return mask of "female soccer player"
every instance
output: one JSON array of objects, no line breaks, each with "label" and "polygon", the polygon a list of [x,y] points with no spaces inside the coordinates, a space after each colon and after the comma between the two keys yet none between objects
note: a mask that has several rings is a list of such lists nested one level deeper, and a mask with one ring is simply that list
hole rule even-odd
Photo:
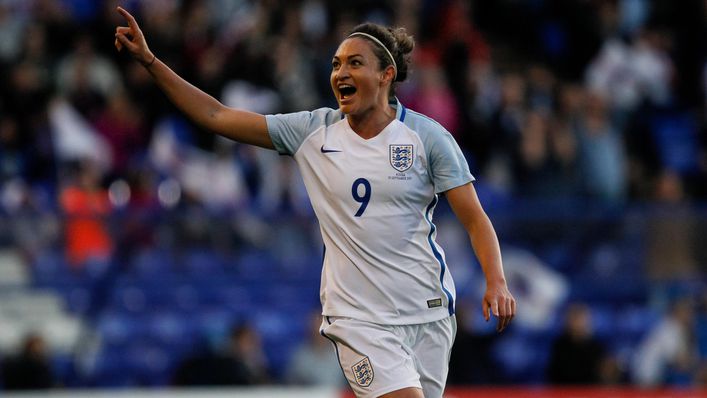
[{"label": "female soccer player", "polygon": [[179,77],[151,52],[135,19],[125,9],[117,8],[129,24],[116,29],[115,44],[119,51],[125,47],[136,60],[142,63],[172,102],[191,119],[208,129],[233,140],[275,150],[295,158],[319,221],[325,249],[320,291],[323,318],[321,334],[333,342],[343,371],[357,397],[438,398],[443,394],[456,327],[454,312],[455,288],[441,248],[435,241],[436,228],[431,219],[440,194],[444,195],[467,231],[488,283],[481,307],[487,322],[492,314],[498,318],[497,331],[505,329],[515,314],[517,305],[506,284],[497,236],[476,195],[468,165],[452,136],[434,120],[406,108],[393,96],[393,83],[405,81],[414,40],[401,29],[390,29],[372,23],[357,26],[341,43],[332,60],[331,85],[340,109],[325,108],[289,114],[262,115],[227,107]]}]

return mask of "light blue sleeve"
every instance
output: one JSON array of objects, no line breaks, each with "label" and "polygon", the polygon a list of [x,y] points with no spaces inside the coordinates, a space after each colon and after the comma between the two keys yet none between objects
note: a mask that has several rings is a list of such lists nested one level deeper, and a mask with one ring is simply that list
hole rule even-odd
[{"label": "light blue sleeve", "polygon": [[461,150],[453,136],[443,127],[435,121],[415,112],[411,112],[405,122],[419,134],[425,149],[428,162],[427,167],[434,185],[435,193],[441,193],[476,180],[471,173],[467,162]]},{"label": "light blue sleeve", "polygon": [[457,143],[451,134],[445,130],[442,134],[435,134],[430,136],[433,137],[428,154],[429,164],[432,178],[435,188],[435,193],[441,193],[476,180],[471,173],[467,162],[462,152]]},{"label": "light blue sleeve", "polygon": [[276,150],[283,155],[294,155],[307,137],[321,127],[325,127],[340,118],[339,112],[329,108],[321,108],[313,111],[304,111],[284,114],[266,115],[266,122],[271,139]]}]

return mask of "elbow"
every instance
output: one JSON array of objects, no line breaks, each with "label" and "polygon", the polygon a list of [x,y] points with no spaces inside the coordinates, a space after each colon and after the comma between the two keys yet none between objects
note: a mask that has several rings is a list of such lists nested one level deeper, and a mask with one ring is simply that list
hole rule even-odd
[{"label": "elbow", "polygon": [[223,117],[224,111],[225,106],[219,103],[212,105],[205,113],[204,118],[200,124],[207,129],[211,131],[216,132],[220,131],[219,127],[222,123],[221,121]]}]

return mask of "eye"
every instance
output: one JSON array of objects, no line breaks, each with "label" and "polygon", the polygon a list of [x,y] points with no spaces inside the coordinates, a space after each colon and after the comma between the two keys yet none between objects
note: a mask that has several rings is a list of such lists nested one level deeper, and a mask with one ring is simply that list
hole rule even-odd
[{"label": "eye", "polygon": [[359,60],[352,60],[351,63],[353,66],[358,66],[362,65],[362,62]]},{"label": "eye", "polygon": [[335,71],[336,70],[340,67],[340,62],[338,61],[332,61],[332,67]]}]

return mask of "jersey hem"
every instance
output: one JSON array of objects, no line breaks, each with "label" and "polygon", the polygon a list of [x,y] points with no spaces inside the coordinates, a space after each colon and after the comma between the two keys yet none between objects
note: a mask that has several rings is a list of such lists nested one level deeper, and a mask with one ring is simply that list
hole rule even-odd
[{"label": "jersey hem", "polygon": [[466,178],[464,181],[457,184],[456,182],[451,184],[450,183],[448,187],[442,187],[439,189],[435,189],[435,194],[440,194],[450,190],[467,184],[476,181],[476,179],[472,176],[469,177],[471,178]]},{"label": "jersey hem", "polygon": [[381,325],[392,326],[413,325],[436,322],[454,315],[449,313],[448,307],[444,306],[431,311],[423,316],[414,316],[396,317],[393,319],[388,319],[372,316],[368,316],[367,314],[355,313],[330,312],[325,310],[322,311],[322,315],[326,317],[345,318]]},{"label": "jersey hem", "polygon": [[287,149],[281,141],[279,132],[274,132],[274,127],[270,120],[272,117],[274,121],[273,115],[265,115],[266,124],[268,133],[275,149],[280,155],[291,155]]}]

